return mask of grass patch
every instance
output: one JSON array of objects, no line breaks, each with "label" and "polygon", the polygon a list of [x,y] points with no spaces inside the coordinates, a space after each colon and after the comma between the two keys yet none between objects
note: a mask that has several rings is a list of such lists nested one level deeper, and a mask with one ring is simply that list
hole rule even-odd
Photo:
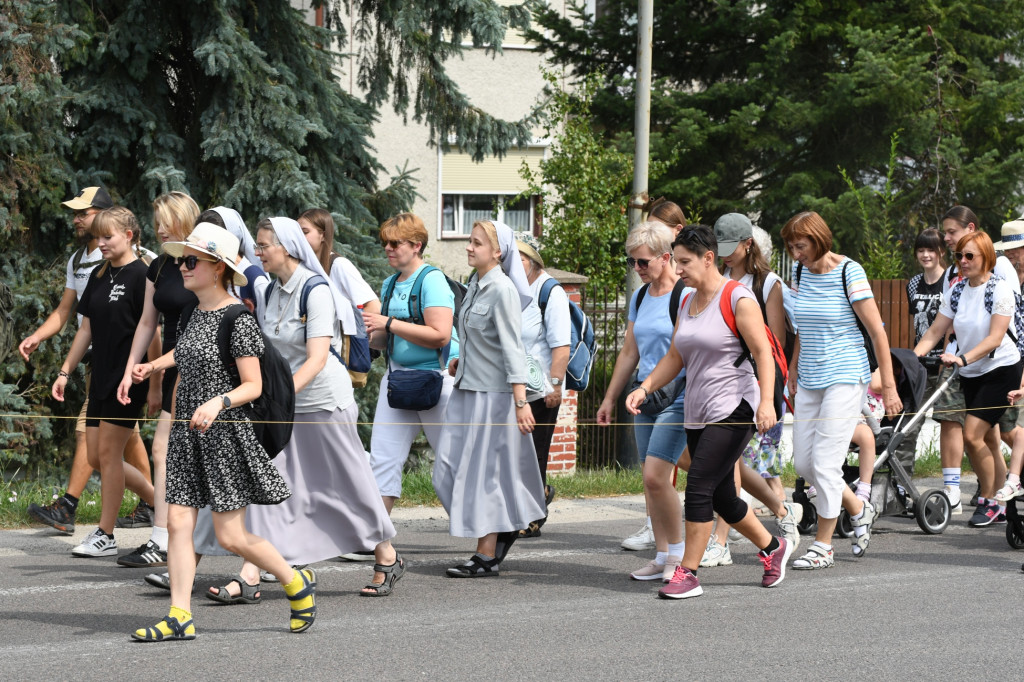
[{"label": "grass patch", "polygon": [[[63,494],[64,489],[32,481],[19,481],[11,482],[0,480],[0,529],[20,528],[30,525],[40,525],[29,517],[27,511],[30,504],[48,505],[52,502],[56,495]],[[101,514],[101,493],[90,484],[80,498],[76,518],[76,525],[98,524]],[[126,491],[118,516],[127,515],[138,503],[138,497],[133,493]]]}]

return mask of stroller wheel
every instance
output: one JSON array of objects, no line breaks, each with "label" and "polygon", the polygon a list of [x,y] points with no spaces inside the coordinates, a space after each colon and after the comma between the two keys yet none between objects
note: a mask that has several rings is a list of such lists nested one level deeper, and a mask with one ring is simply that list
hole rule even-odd
[{"label": "stroller wheel", "polygon": [[844,538],[851,538],[854,534],[854,530],[850,515],[845,509],[841,510],[837,523],[835,532],[838,536]]},{"label": "stroller wheel", "polygon": [[914,512],[920,528],[927,534],[941,534],[948,525],[951,514],[951,505],[944,491],[930,489],[922,493],[914,505]]}]

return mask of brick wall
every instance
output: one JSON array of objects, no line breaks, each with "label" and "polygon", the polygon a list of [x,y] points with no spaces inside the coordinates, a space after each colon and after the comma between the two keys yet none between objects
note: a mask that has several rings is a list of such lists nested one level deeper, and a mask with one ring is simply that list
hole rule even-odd
[{"label": "brick wall", "polygon": [[[550,450],[547,473],[555,475],[574,473],[576,467],[577,439],[577,395],[575,391],[564,391],[562,404],[560,408]],[[570,299],[577,304],[581,304],[580,288],[581,284],[569,281],[572,277],[560,277],[558,272],[549,271],[550,274],[560,281]]]}]

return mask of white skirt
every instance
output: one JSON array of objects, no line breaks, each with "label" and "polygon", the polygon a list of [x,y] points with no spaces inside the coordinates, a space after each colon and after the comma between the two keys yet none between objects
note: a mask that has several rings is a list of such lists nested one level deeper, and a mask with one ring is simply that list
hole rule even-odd
[{"label": "white skirt", "polygon": [[530,522],[545,516],[544,488],[531,435],[519,433],[512,394],[469,391],[456,388],[449,399],[433,473],[433,486],[450,519],[450,535],[457,537],[480,538],[490,533],[514,531],[526,528]]}]

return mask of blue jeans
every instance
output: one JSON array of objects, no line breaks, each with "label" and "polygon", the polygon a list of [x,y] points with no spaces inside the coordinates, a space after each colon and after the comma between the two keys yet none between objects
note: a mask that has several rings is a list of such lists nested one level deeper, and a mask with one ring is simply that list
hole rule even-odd
[{"label": "blue jeans", "polygon": [[675,465],[686,446],[687,441],[684,420],[683,399],[681,398],[654,417],[640,414],[634,416],[634,435],[641,464],[648,455]]}]

